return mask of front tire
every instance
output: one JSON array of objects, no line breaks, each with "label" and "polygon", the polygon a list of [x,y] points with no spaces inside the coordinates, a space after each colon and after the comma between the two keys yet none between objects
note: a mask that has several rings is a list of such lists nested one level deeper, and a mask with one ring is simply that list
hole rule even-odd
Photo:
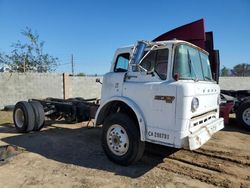
[{"label": "front tire", "polygon": [[102,136],[102,144],[104,151],[109,159],[114,162],[121,165],[126,166],[136,162],[142,158],[145,147],[145,143],[140,140],[140,134],[138,125],[128,115],[120,113],[116,113],[106,118],[108,119],[104,122]]},{"label": "front tire", "polygon": [[240,125],[241,125],[247,129],[250,130],[250,101],[246,101],[248,102],[245,102],[239,106],[239,108],[237,110],[236,114],[236,118]]}]

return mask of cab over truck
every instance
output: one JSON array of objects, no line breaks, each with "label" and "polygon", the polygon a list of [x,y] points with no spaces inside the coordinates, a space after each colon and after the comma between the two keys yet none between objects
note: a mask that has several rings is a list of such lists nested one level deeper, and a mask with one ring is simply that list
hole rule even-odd
[{"label": "cab over truck", "polygon": [[224,127],[224,119],[219,117],[220,89],[217,83],[213,80],[207,51],[186,41],[172,39],[174,40],[147,42],[149,41],[139,41],[134,46],[130,46],[117,49],[115,53],[110,71],[103,76],[101,96],[100,102],[94,99],[87,100],[78,98],[65,100],[55,99],[37,100],[33,99],[28,102],[23,101],[16,104],[13,116],[16,129],[21,132],[27,132],[35,130],[39,130],[43,127],[45,116],[54,119],[58,119],[63,118],[70,122],[80,122],[95,118],[95,127],[102,127],[102,144],[104,151],[110,160],[121,165],[129,165],[137,161],[142,157],[145,146],[145,142],[149,142],[166,146],[177,148],[185,148],[190,150],[194,150],[200,147],[209,140],[214,133],[220,130]]}]

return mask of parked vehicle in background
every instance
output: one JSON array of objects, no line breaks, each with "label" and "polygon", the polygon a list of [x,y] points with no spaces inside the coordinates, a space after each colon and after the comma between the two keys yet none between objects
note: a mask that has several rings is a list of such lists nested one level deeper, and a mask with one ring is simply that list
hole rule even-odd
[{"label": "parked vehicle in background", "polygon": [[[249,130],[250,130],[250,90],[221,90],[222,96],[221,110],[222,108],[221,113],[224,113],[226,114],[225,118],[227,119],[226,122],[227,124],[228,122],[228,117],[230,113],[234,113],[236,114],[236,118],[239,124],[240,125],[245,128]],[[224,114],[222,114],[223,117]]]},{"label": "parked vehicle in background", "polygon": [[9,66],[5,65],[4,65],[0,68],[0,72],[11,72],[11,70]]}]

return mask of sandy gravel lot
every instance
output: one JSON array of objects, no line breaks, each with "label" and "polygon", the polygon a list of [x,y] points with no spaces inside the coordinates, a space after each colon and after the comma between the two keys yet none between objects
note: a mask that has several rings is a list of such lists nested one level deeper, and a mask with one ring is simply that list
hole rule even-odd
[{"label": "sandy gravel lot", "polygon": [[11,121],[11,112],[0,112],[0,146],[13,145],[20,147],[20,154],[12,158],[7,162],[0,163],[0,187],[109,187],[212,187],[250,187],[250,137],[248,132],[238,127],[234,119],[230,119],[230,125],[223,130],[214,135],[212,139],[200,149],[192,152],[185,150],[175,150],[170,148],[157,146],[149,144],[142,160],[136,164],[128,167],[123,167],[110,162],[106,157],[101,147],[100,139],[101,133],[101,128],[87,128],[85,124],[66,125],[61,122],[47,126],[41,132],[37,132],[26,134],[21,134],[17,133]]}]

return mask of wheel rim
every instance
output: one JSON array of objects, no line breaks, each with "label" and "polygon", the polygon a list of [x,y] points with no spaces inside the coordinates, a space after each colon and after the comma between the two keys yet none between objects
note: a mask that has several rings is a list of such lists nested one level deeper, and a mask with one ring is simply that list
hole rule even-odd
[{"label": "wheel rim", "polygon": [[245,110],[242,115],[242,118],[245,123],[249,126],[250,126],[250,108],[249,108],[245,109]]},{"label": "wheel rim", "polygon": [[24,116],[23,112],[19,107],[15,112],[15,122],[17,127],[22,128],[24,124]]},{"label": "wheel rim", "polygon": [[124,155],[128,151],[129,145],[129,141],[127,133],[125,129],[121,126],[117,124],[114,124],[108,129],[107,134],[107,143],[110,150],[113,154],[120,156]]}]

